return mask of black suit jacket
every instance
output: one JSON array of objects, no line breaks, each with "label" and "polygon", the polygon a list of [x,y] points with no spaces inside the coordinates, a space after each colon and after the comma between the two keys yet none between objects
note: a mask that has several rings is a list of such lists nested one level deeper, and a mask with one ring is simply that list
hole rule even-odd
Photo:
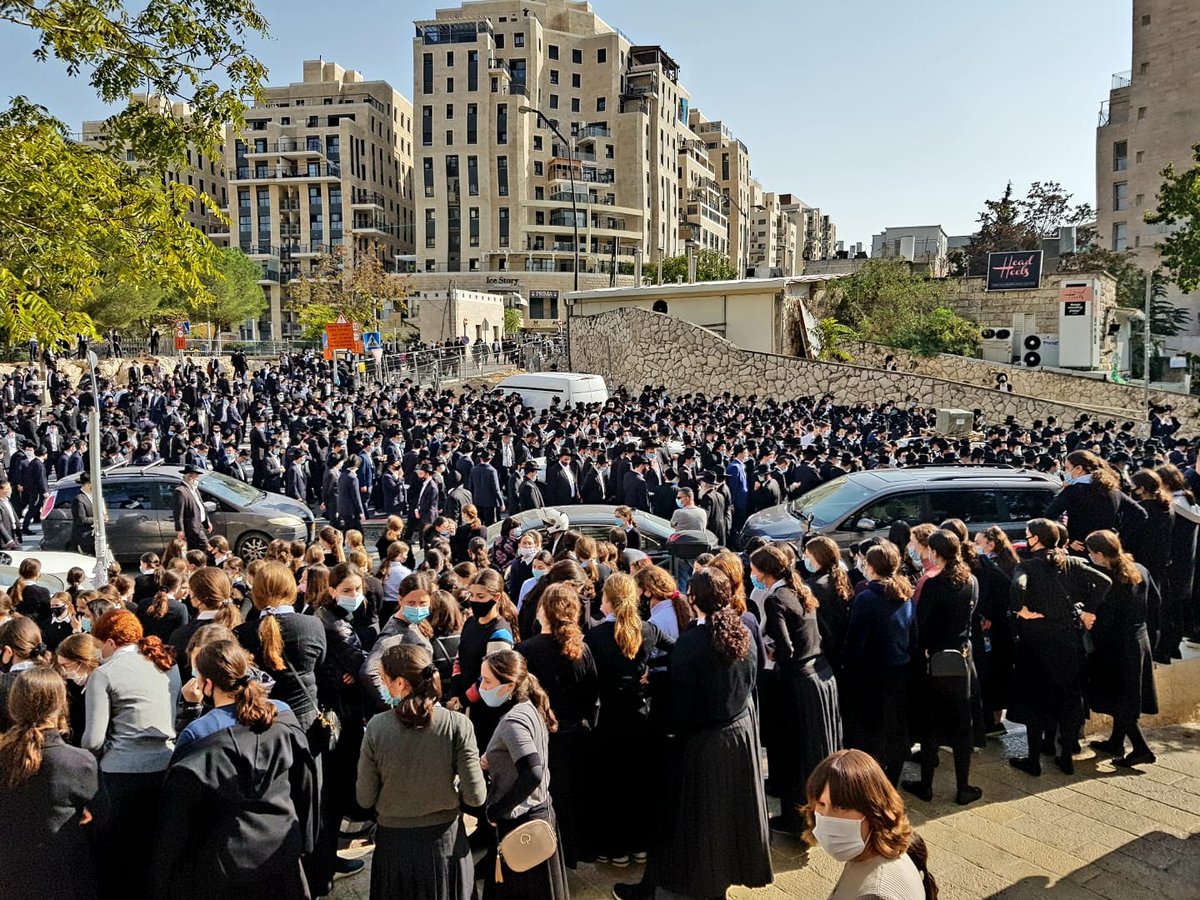
[{"label": "black suit jacket", "polygon": [[604,476],[593,463],[588,462],[581,470],[579,482],[580,490],[580,501],[585,504],[601,504],[605,502],[607,489]]},{"label": "black suit jacket", "polygon": [[526,479],[521,481],[518,491],[518,502],[519,512],[544,507],[545,503],[539,482],[535,479],[531,480]]},{"label": "black suit jacket", "polygon": [[504,506],[504,496],[497,470],[491,464],[479,464],[472,469],[467,483],[474,500],[476,506],[482,508],[495,508]]},{"label": "black suit jacket", "polygon": [[173,517],[175,531],[184,533],[190,543],[197,541],[207,541],[207,532],[205,526],[207,519],[207,513],[190,488],[186,484],[181,484],[175,488],[173,500]]},{"label": "black suit jacket", "polygon": [[553,506],[571,505],[578,502],[580,477],[577,465],[573,463],[569,465],[570,479],[559,462],[555,461],[547,463],[545,496],[548,505]]},{"label": "black suit jacket", "polygon": [[72,505],[72,548],[79,548],[80,553],[95,554],[95,524],[93,497],[89,494],[81,490],[74,499]]}]

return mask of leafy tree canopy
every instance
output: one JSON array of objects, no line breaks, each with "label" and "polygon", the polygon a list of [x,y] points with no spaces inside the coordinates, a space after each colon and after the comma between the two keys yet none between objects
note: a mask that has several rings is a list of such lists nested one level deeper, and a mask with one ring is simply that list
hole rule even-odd
[{"label": "leafy tree canopy", "polygon": [[1157,244],[1164,264],[1172,279],[1184,292],[1190,293],[1200,288],[1200,144],[1193,146],[1193,159],[1196,165],[1178,173],[1172,164],[1162,171],[1163,183],[1157,195],[1157,209],[1145,215],[1146,223],[1168,226],[1167,238]]},{"label": "leafy tree canopy", "polygon": [[[696,251],[696,281],[701,282],[737,279],[737,272],[727,256],[710,249]],[[688,259],[686,255],[664,258],[662,265],[662,283],[667,284],[675,283],[681,279],[686,282],[688,277]]]},{"label": "leafy tree canopy", "polygon": [[399,275],[387,273],[374,251],[355,254],[348,246],[342,246],[317,260],[313,273],[291,281],[289,287],[292,304],[306,337],[317,338],[326,325],[342,314],[347,320],[361,324],[364,331],[377,330],[381,303],[391,302],[398,311],[411,290],[408,281]]}]

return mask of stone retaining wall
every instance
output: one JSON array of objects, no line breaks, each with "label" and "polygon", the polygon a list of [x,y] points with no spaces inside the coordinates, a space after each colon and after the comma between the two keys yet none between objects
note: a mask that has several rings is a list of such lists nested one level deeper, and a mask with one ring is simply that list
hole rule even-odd
[{"label": "stone retaining wall", "polygon": [[832,394],[842,403],[916,402],[924,407],[981,409],[987,422],[1003,422],[1009,415],[1022,424],[1053,416],[1071,421],[1082,413],[1097,414],[1086,406],[982,388],[970,383],[909,372],[888,372],[856,365],[821,362],[742,350],[711,332],[668,315],[630,308],[571,318],[571,365],[575,371],[602,374],[611,386],[638,389],[647,384],[667,386],[672,393],[729,391],[741,395],[771,396],[781,400]]}]

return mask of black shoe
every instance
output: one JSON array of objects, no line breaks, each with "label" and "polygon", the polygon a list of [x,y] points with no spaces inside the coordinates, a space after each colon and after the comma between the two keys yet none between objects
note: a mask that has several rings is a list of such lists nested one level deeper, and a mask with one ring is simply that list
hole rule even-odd
[{"label": "black shoe", "polygon": [[1012,758],[1008,761],[1010,766],[1032,776],[1037,777],[1041,776],[1041,768],[1040,759],[1032,757],[1026,758]]},{"label": "black shoe", "polygon": [[983,793],[982,789],[978,787],[969,785],[958,790],[956,796],[956,804],[965,806],[981,798]]},{"label": "black shoe", "polygon": [[1101,754],[1106,754],[1119,757],[1124,755],[1124,749],[1123,744],[1118,744],[1110,739],[1106,740],[1097,740],[1089,742],[1089,747]]},{"label": "black shoe", "polygon": [[1062,754],[1064,755],[1056,756],[1055,760],[1058,766],[1063,773],[1072,776],[1075,772],[1073,761],[1070,755]]},{"label": "black shoe", "polygon": [[799,817],[792,815],[780,815],[769,817],[769,827],[770,831],[780,834],[799,837],[805,829],[805,823]]},{"label": "black shoe", "polygon": [[902,780],[901,785],[902,789],[912,794],[922,800],[928,802],[932,801],[933,796],[932,787],[919,780]]},{"label": "black shoe", "polygon": [[349,877],[359,873],[365,868],[365,862],[361,859],[349,859],[338,856],[335,866],[334,875],[335,880],[340,878]]},{"label": "black shoe", "polygon": [[647,887],[640,883],[615,883],[612,889],[612,897],[616,900],[649,900],[653,897],[655,890],[653,887]]},{"label": "black shoe", "polygon": [[1151,764],[1156,763],[1156,755],[1149,751],[1137,753],[1131,753],[1119,759],[1113,761],[1114,765],[1124,768],[1133,768],[1138,765]]}]

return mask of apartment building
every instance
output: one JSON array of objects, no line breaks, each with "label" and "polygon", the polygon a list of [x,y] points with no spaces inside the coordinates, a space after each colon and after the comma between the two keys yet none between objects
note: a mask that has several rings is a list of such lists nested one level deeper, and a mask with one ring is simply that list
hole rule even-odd
[{"label": "apartment building", "polygon": [[928,264],[932,277],[942,277],[948,273],[948,236],[940,225],[927,226],[889,227],[872,237],[870,258],[902,258],[915,262]]},{"label": "apartment building", "polygon": [[723,198],[722,207],[728,219],[728,254],[736,272],[745,273],[749,267],[752,208],[754,204],[750,153],[746,145],[735,137],[731,130],[723,122],[710,120],[694,107],[689,114],[689,126],[698,139],[702,141],[714,166],[714,173]]},{"label": "apartment building", "polygon": [[797,217],[782,207],[780,195],[770,192],[764,192],[758,182],[754,180],[752,195],[754,199],[750,231],[748,272],[760,277],[788,277],[799,275],[803,267],[801,233],[797,225]]},{"label": "apartment building", "polygon": [[[185,165],[170,167],[164,176],[164,181],[168,180],[193,187],[198,193],[211,199],[211,204],[207,204],[198,197],[190,203],[186,215],[190,223],[220,246],[227,246],[229,228],[212,208],[224,209],[228,205],[226,173],[222,146],[216,158],[193,147],[188,149]],[[131,95],[130,103],[154,106],[165,115],[170,115],[178,119],[187,119],[192,111],[186,103],[174,103],[164,98],[143,93]],[[84,143],[99,144],[106,138],[105,121],[83,121],[81,137]],[[125,148],[123,157],[129,164],[136,165],[138,161],[131,149]]]},{"label": "apartment building", "polygon": [[635,45],[596,15],[588,3],[559,0],[514,4],[501,0],[482,0],[438,11],[434,19],[415,22],[414,79],[417,249],[415,284],[422,289],[457,287],[485,291],[517,291],[528,297],[533,327],[555,327],[566,316],[558,301],[578,280],[580,287],[600,287],[631,278],[637,254],[648,267],[660,258],[683,253],[687,238],[679,227],[682,202],[678,161],[686,140],[693,137],[688,128],[689,94],[680,82],[680,68],[662,47]]},{"label": "apartment building", "polygon": [[683,141],[678,154],[680,205],[680,237],[699,250],[708,250],[729,256],[729,223],[728,208],[716,177],[716,170],[703,139],[694,136]]},{"label": "apartment building", "polygon": [[300,330],[289,304],[288,281],[311,272],[323,256],[339,251],[357,257],[365,253],[379,258],[390,272],[412,265],[414,244],[412,104],[386,81],[367,81],[360,73],[325,60],[305,60],[301,81],[266,89],[263,101],[247,111],[244,130],[227,129],[225,146],[232,242],[263,266],[262,286],[269,302],[260,320],[243,324],[240,337],[264,340],[297,337]]}]

